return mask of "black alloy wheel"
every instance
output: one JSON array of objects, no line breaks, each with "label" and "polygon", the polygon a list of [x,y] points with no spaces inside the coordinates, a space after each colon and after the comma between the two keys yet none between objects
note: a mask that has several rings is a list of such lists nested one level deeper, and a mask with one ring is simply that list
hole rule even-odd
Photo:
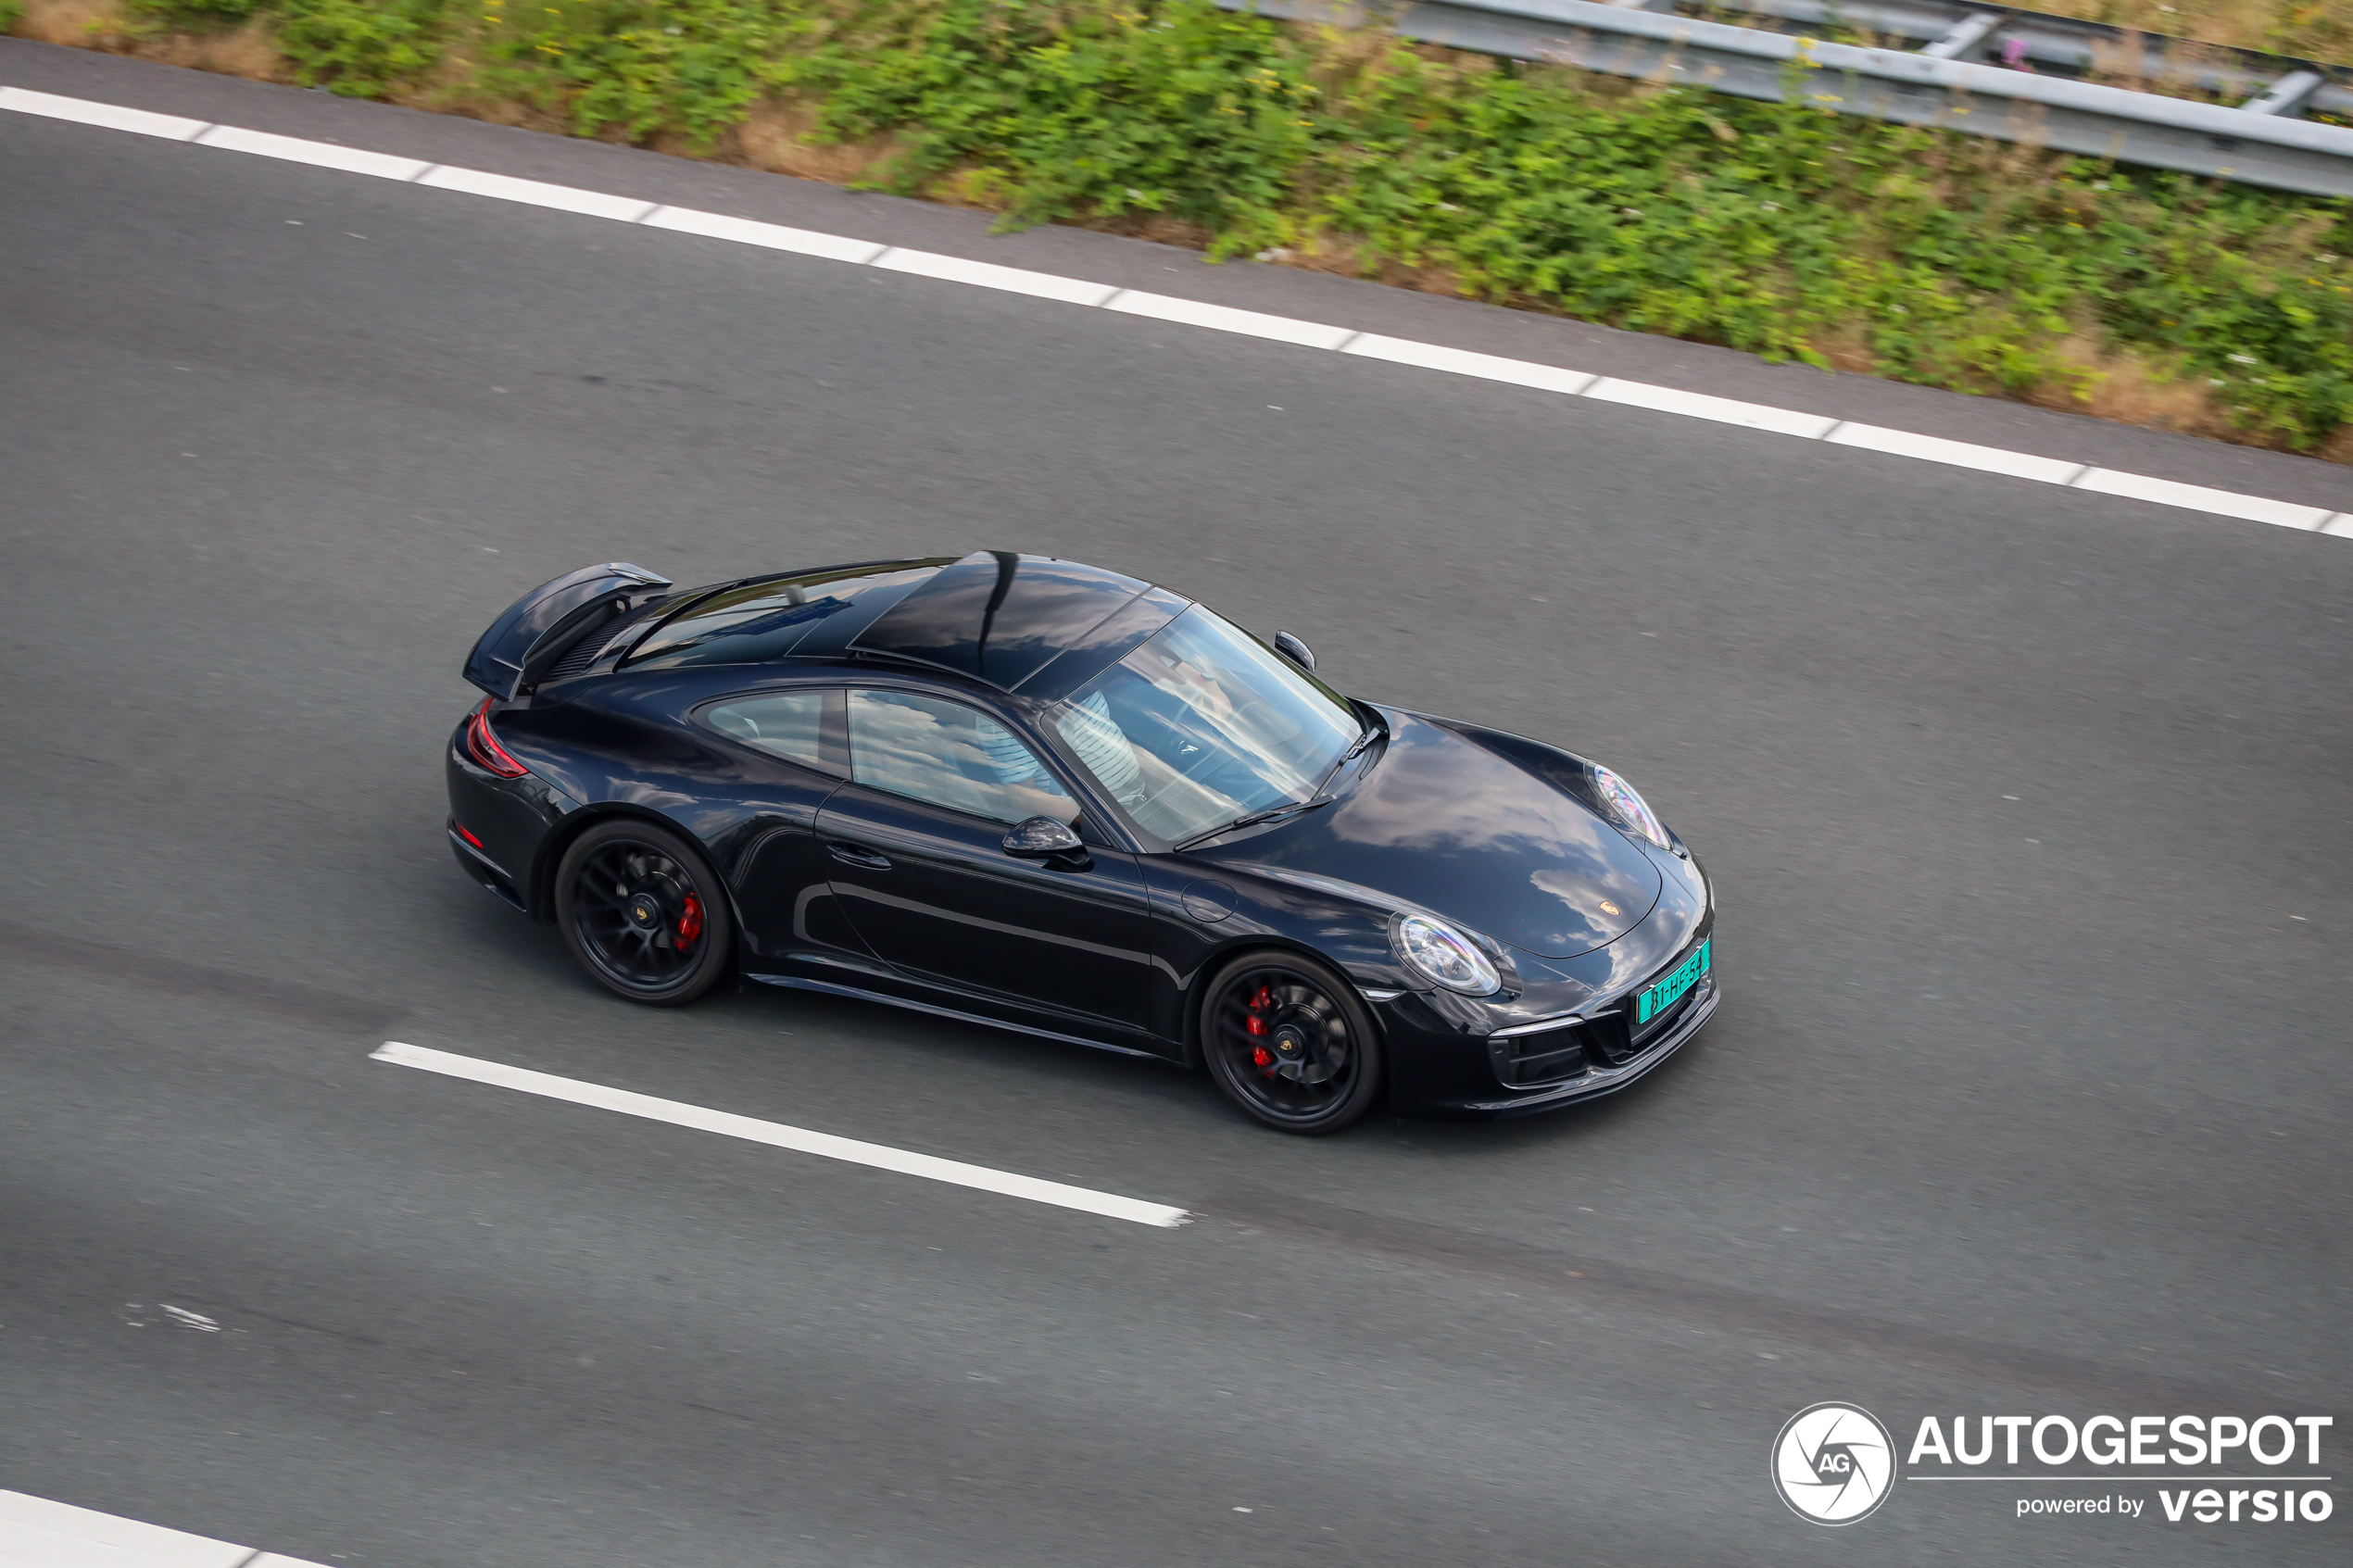
[{"label": "black alloy wheel", "polygon": [[1240,957],[1217,973],[1205,993],[1201,1033],[1204,1060],[1222,1091],[1247,1113],[1265,1125],[1298,1134],[1332,1133],[1360,1118],[1378,1098],[1382,1076],[1381,1056],[1373,1019],[1353,985],[1322,963],[1289,953],[1261,953]]},{"label": "black alloy wheel", "polygon": [[568,847],[556,876],[557,922],[573,954],[594,978],[619,997],[651,1005],[681,1005],[700,996],[725,972],[734,942],[727,897],[700,856],[674,834],[637,819],[615,819],[591,827]]}]

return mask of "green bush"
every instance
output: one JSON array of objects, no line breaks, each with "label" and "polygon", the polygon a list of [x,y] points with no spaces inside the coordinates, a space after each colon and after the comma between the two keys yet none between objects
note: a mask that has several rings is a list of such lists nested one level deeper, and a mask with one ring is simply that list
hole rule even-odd
[{"label": "green bush", "polygon": [[321,86],[347,96],[380,98],[396,83],[417,76],[434,65],[447,37],[460,26],[456,0],[129,0],[132,10],[164,23],[200,30],[242,22],[259,13],[271,17],[277,43],[294,66],[296,80],[305,86]]},{"label": "green bush", "polygon": [[416,75],[434,64],[442,47],[439,31],[445,20],[445,0],[277,0],[279,43],[297,64],[297,81],[348,96],[380,98],[395,82]]},{"label": "green bush", "polygon": [[835,42],[817,53],[802,79],[824,96],[820,130],[842,137],[903,131],[911,148],[885,178],[893,187],[910,191],[955,168],[972,171],[968,187],[998,194],[1011,221],[1025,224],[1067,216],[1162,212],[1213,232],[1223,254],[1268,243],[1288,232],[1299,172],[1331,129],[1319,116],[1306,53],[1270,23],[1189,2],[1144,12],[1110,6],[1057,11],[991,0],[957,0],[928,27],[896,49],[879,51]]},{"label": "green bush", "polygon": [[706,147],[742,119],[760,98],[789,85],[806,48],[823,29],[823,18],[791,0],[567,0],[558,5],[484,0],[484,34],[492,65],[482,82],[563,114],[583,136],[617,132],[639,141],[674,131]]},{"label": "green bush", "polygon": [[800,103],[832,140],[891,139],[875,182],[916,194],[942,187],[1000,208],[1007,223],[1152,217],[1188,226],[1215,256],[1290,246],[1379,274],[1435,273],[1482,297],[1819,363],[1853,363],[1927,384],[2043,395],[2092,387],[2100,358],[2122,355],[2196,379],[2247,436],[2306,450],[2353,418],[2353,205],[2151,172],[1817,111],[1411,49],[1382,34],[1291,28],[1188,0],[140,0],[183,17],[267,8],[302,79],[367,96],[418,79],[458,43],[472,63],[461,88],[534,104],[586,134],[715,146],[764,99]]}]

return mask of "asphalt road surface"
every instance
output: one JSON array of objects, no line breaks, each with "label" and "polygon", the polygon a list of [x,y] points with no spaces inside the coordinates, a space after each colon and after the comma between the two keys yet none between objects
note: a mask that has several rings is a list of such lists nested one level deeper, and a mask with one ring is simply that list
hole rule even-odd
[{"label": "asphalt road surface", "polygon": [[[2046,1486],[1905,1484],[1865,1524],[1817,1529],[1774,1497],[1766,1450],[1801,1406],[1853,1399],[1907,1436],[1923,1414],[2334,1413],[2320,1473],[2341,1478],[2353,1405],[2347,1145],[2353,546],[2341,540],[14,115],[0,124],[0,502],[7,722],[0,922],[0,1486],[354,1568],[780,1565],[2343,1562],[2348,1525],[2015,1518]],[[839,558],[983,547],[1064,553],[1171,583],[1263,630],[1298,631],[1345,689],[1559,740],[1630,775],[1718,877],[1725,1005],[1697,1046],[1615,1102],[1501,1127],[1380,1118],[1320,1143],[1256,1131],[1195,1074],[844,1001],[760,990],[672,1014],[605,1000],[537,928],[469,884],[444,847],[440,759],[470,640],[521,589],[584,562],[633,558],[686,582]],[[638,191],[1317,317],[1875,413],[1889,422],[2352,508],[2346,470],[1860,382],[1083,233],[985,240],[975,217],[22,44],[3,48],[0,81]],[[373,1063],[390,1038],[1187,1208],[1193,1224],[1154,1230]]]}]

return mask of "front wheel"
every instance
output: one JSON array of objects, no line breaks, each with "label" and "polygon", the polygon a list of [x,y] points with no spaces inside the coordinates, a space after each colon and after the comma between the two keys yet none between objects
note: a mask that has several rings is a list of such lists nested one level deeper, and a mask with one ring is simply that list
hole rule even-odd
[{"label": "front wheel", "polygon": [[1322,963],[1290,953],[1263,953],[1242,956],[1215,973],[1204,996],[1201,1039],[1206,1063],[1219,1088],[1245,1112],[1267,1126],[1311,1135],[1337,1131],[1362,1117],[1378,1098],[1382,1076],[1381,1053],[1371,1016],[1352,985]]},{"label": "front wheel", "polygon": [[566,944],[584,969],[605,988],[629,1000],[658,1006],[682,1005],[702,996],[726,971],[734,942],[727,896],[700,856],[673,832],[635,818],[610,820],[589,828],[567,848],[556,875],[556,912]]}]

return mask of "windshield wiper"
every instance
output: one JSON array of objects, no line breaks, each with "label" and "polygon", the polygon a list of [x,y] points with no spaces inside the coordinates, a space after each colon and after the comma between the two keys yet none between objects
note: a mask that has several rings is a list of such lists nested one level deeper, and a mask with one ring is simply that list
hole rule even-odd
[{"label": "windshield wiper", "polygon": [[1367,749],[1376,739],[1385,738],[1390,733],[1389,726],[1378,710],[1360,704],[1369,717],[1362,721],[1363,727],[1359,734],[1327,771],[1317,788],[1317,797],[1321,797],[1346,765]]},{"label": "windshield wiper", "polygon": [[1210,838],[1240,829],[1300,814],[1331,803],[1330,797],[1317,797],[1303,801],[1289,801],[1251,813],[1191,837],[1174,846],[1174,849],[1181,850]]}]

